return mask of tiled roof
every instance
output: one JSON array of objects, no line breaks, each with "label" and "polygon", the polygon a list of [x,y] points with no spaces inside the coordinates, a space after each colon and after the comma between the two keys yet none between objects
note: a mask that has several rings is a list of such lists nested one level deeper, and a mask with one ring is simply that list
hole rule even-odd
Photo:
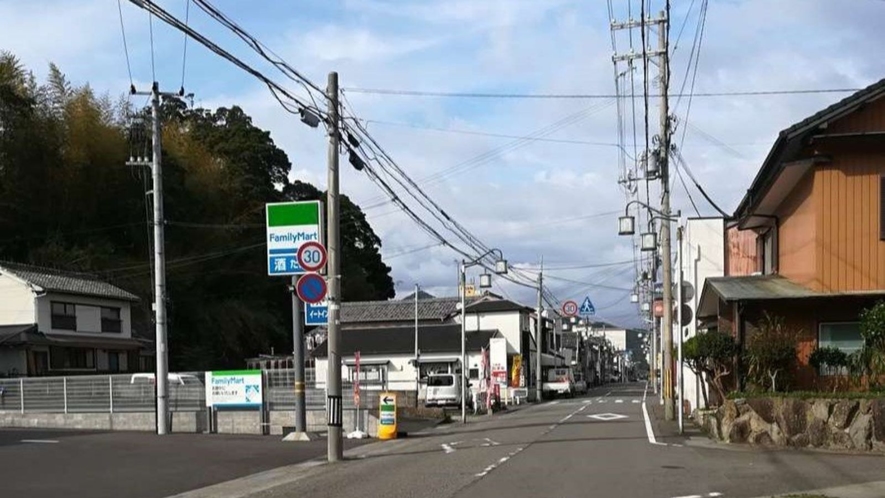
[{"label": "tiled roof", "polygon": [[8,273],[35,286],[39,287],[46,291],[51,291],[72,294],[107,298],[131,301],[139,301],[138,297],[116,286],[101,280],[94,275],[83,273],[78,273],[29,265],[18,263],[0,262],[0,274]]},{"label": "tiled roof", "polygon": [[504,299],[486,299],[468,305],[466,309],[467,313],[484,313],[499,312],[522,311],[533,311],[533,309],[518,303]]},{"label": "tiled roof", "polygon": [[[395,327],[341,329],[342,337],[340,351],[341,356],[351,356],[356,351],[360,351],[361,355],[398,355],[414,353],[414,326],[397,326]],[[460,338],[461,328],[459,324],[446,324],[442,325],[419,325],[419,348],[422,354],[435,353],[443,353],[460,354],[461,345]],[[498,335],[498,330],[484,330],[466,332],[466,350],[477,351],[488,346],[489,339]],[[327,345],[324,341],[314,351],[314,356],[327,357]]]},{"label": "tiled roof", "polygon": [[[399,300],[390,301],[377,301],[343,302],[341,308],[341,323],[350,323],[393,322],[415,320],[415,304],[414,300],[409,301]],[[434,320],[442,320],[457,311],[461,299],[457,297],[447,297],[443,298],[418,299],[418,319],[423,321]],[[468,304],[477,300],[479,298],[467,298]]]}]

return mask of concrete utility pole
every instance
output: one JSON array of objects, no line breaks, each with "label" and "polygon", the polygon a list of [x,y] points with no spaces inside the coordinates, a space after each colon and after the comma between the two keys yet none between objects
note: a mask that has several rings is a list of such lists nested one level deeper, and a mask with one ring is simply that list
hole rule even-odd
[{"label": "concrete utility pole", "polygon": [[677,273],[678,277],[677,282],[677,329],[678,333],[677,352],[677,375],[678,395],[677,399],[678,421],[678,425],[680,434],[684,433],[684,390],[683,379],[684,375],[683,368],[683,328],[682,324],[683,316],[682,309],[683,287],[682,285],[683,277],[682,265],[683,261],[683,230],[682,226],[677,226]]},{"label": "concrete utility pole", "polygon": [[662,214],[661,241],[663,272],[663,318],[662,322],[664,374],[663,394],[665,419],[669,421],[674,420],[675,410],[673,391],[673,363],[672,359],[673,329],[672,310],[673,312],[671,237],[669,170],[670,128],[668,99],[669,79],[669,59],[668,55],[669,21],[667,12],[661,12],[660,16],[663,20],[659,30],[659,41],[662,61],[661,68],[661,108],[660,116],[661,124],[660,149],[658,157],[661,179],[661,208]]},{"label": "concrete utility pole", "polygon": [[154,81],[151,93],[152,115],[152,138],[153,142],[152,153],[153,214],[155,273],[155,288],[154,299],[155,313],[156,357],[157,431],[157,435],[166,435],[169,429],[168,394],[168,363],[165,268],[163,196],[160,100],[158,84]]},{"label": "concrete utility pole", "polygon": [[295,413],[295,429],[297,434],[302,434],[307,431],[306,422],[305,377],[304,337],[301,317],[302,313],[301,301],[298,296],[296,290],[299,277],[294,274],[291,278],[292,302],[292,314],[293,326],[292,330],[293,340],[293,363],[294,371]]},{"label": "concrete utility pole", "polygon": [[339,222],[339,98],[338,75],[335,71],[328,74],[327,96],[329,105],[328,118],[329,145],[328,152],[327,220],[328,226],[328,326],[327,410],[328,425],[327,448],[327,458],[329,462],[337,462],[343,460],[342,417],[343,419],[340,343],[341,265]]},{"label": "concrete utility pole", "polygon": [[165,266],[162,161],[161,117],[160,112],[161,97],[178,97],[173,93],[160,93],[158,82],[153,82],[150,92],[136,92],[132,86],[131,95],[150,96],[152,121],[152,156],[149,162],[143,156],[131,157],[127,164],[133,166],[147,166],[151,168],[152,174],[153,221],[154,241],[153,255],[154,263],[154,282],[155,342],[156,368],[155,372],[156,406],[156,430],[158,435],[166,435],[169,429],[168,390],[168,356],[167,333]]},{"label": "concrete utility pole", "polygon": [[536,370],[535,375],[536,379],[536,399],[539,403],[542,399],[542,386],[543,382],[542,369],[542,350],[543,312],[543,261],[542,259],[538,279],[538,300],[537,315],[538,315],[535,334],[536,350]]},{"label": "concrete utility pole", "polygon": [[[461,423],[465,425],[467,421],[466,406],[466,401],[468,394],[468,383],[467,381],[469,373],[466,350],[466,262],[462,260],[459,267],[459,280],[461,304],[461,395]],[[476,410],[476,405],[473,410]]]},{"label": "concrete utility pole", "polygon": [[420,385],[419,344],[418,305],[419,305],[418,301],[419,297],[418,294],[420,289],[417,283],[415,285],[414,308],[415,313],[414,320],[414,352],[415,368],[416,390],[416,407],[420,406],[418,400],[420,389]]}]

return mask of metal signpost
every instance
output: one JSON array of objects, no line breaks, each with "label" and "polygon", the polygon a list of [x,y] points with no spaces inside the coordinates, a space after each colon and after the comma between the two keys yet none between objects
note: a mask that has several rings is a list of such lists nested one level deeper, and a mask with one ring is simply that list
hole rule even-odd
[{"label": "metal signpost", "polygon": [[[301,321],[302,300],[296,291],[304,286],[298,276],[307,272],[319,270],[325,265],[326,255],[322,242],[323,230],[323,204],[318,200],[266,204],[266,226],[267,262],[268,274],[272,276],[291,276],[290,289],[292,293],[293,347],[295,406],[295,438],[289,440],[308,440],[306,422],[305,378],[304,370],[304,333]],[[317,320],[313,321],[305,319],[305,325],[323,325]],[[311,315],[310,310],[305,306],[305,315]],[[316,284],[312,282],[308,284],[312,289]],[[324,289],[326,282],[321,282]]]}]

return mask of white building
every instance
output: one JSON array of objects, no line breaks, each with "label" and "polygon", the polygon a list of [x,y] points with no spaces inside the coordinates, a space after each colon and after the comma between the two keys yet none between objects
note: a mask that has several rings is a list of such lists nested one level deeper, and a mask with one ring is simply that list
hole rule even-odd
[{"label": "white building", "polygon": [[[683,300],[691,309],[692,317],[687,326],[681,328],[684,341],[696,335],[698,331],[698,323],[696,317],[701,291],[707,278],[723,276],[725,252],[724,241],[724,218],[689,218],[686,223],[683,238],[683,258],[682,262],[683,280],[690,285],[690,296],[686,296]],[[689,402],[692,411],[704,403],[697,378],[687,367],[683,367],[685,400]]]},{"label": "white building", "polygon": [[100,372],[126,372],[150,368],[152,357],[142,354],[147,342],[132,337],[131,304],[139,300],[136,296],[122,289],[91,276],[14,263],[0,262],[0,376],[30,376]]}]

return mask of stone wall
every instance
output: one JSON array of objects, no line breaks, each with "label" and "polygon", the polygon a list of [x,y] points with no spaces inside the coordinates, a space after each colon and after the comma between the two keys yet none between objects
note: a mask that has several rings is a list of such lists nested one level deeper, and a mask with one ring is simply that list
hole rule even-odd
[{"label": "stone wall", "polygon": [[811,399],[773,398],[728,399],[717,411],[698,412],[698,422],[712,438],[731,443],[748,443],[753,445],[885,452],[885,399]]}]

